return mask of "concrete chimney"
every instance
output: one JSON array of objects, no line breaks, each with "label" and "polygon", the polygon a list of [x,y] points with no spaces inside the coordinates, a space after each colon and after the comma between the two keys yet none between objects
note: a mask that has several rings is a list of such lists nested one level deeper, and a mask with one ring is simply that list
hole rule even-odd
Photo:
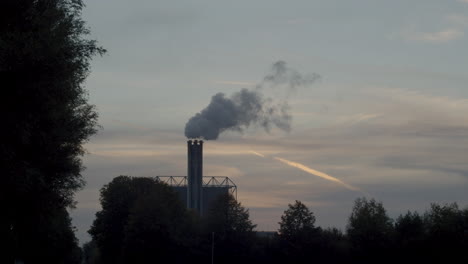
[{"label": "concrete chimney", "polygon": [[187,200],[187,207],[196,210],[201,216],[203,208],[202,201],[203,195],[202,191],[203,179],[203,140],[187,140],[188,148],[188,177]]}]

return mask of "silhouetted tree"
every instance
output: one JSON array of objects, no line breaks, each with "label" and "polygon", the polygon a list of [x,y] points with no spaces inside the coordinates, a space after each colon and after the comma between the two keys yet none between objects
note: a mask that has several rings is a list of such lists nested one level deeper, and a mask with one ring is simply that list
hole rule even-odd
[{"label": "silhouetted tree", "polygon": [[185,206],[180,200],[177,194],[173,191],[168,186],[164,185],[147,194],[140,196],[131,210],[125,229],[125,235],[123,243],[123,256],[126,263],[185,263],[189,262],[189,257],[190,249],[195,243],[193,223],[191,218]]},{"label": "silhouetted tree", "polygon": [[[105,52],[94,41],[84,38],[89,32],[81,18],[82,0],[3,0],[0,7],[0,78],[2,89],[0,112],[4,113],[2,120],[0,151],[1,182],[0,189],[0,206],[2,210],[2,216],[0,220],[0,247],[7,250],[0,257],[1,263],[11,263],[14,258],[22,259],[27,263],[35,262],[60,263],[64,261],[45,254],[45,252],[56,252],[57,256],[66,248],[61,248],[62,244],[75,243],[73,236],[59,234],[47,223],[68,222],[69,218],[65,208],[73,205],[73,193],[84,184],[81,175],[82,165],[80,157],[84,152],[82,145],[96,130],[97,115],[93,106],[87,103],[87,94],[83,87],[83,83],[89,71],[89,62],[92,56]],[[69,230],[68,234],[73,234],[70,225],[64,224]],[[56,242],[60,237],[69,241]]]},{"label": "silhouetted tree", "polygon": [[296,200],[294,205],[290,204],[289,203],[288,208],[281,217],[281,222],[279,222],[280,227],[279,232],[281,236],[289,240],[292,240],[299,237],[305,233],[313,232],[316,229],[314,225],[316,220],[315,216],[309,210],[302,202]]},{"label": "silhouetted tree", "polygon": [[27,234],[21,234],[20,237],[24,237],[35,236],[35,238],[30,240],[22,240],[18,241],[18,249],[22,249],[26,251],[22,251],[19,255],[23,257],[25,263],[36,263],[35,259],[38,258],[42,261],[46,261],[46,263],[79,263],[80,261],[81,250],[78,246],[77,240],[74,233],[75,229],[72,225],[71,220],[67,211],[65,208],[57,208],[59,209],[46,211],[37,219],[35,224],[24,229],[18,232],[24,232]]},{"label": "silhouetted tree", "polygon": [[395,235],[396,249],[398,252],[399,262],[403,261],[410,262],[417,262],[419,261],[428,254],[424,254],[424,244],[426,236],[423,219],[417,212],[408,212],[404,215],[400,215],[396,220],[395,225]]},{"label": "silhouetted tree", "polygon": [[208,214],[206,215],[204,220],[205,244],[211,244],[211,236],[214,231],[215,251],[215,258],[217,263],[238,263],[239,261],[246,262],[250,255],[255,234],[253,230],[256,227],[249,218],[249,212],[231,195],[221,195],[213,202]]},{"label": "silhouetted tree", "polygon": [[320,228],[315,228],[315,217],[311,211],[300,201],[296,200],[294,204],[289,204],[287,209],[281,217],[279,232],[280,245],[283,255],[283,261],[291,261],[295,263],[301,263],[310,262],[310,257],[318,252],[316,249],[320,242]]},{"label": "silhouetted tree", "polygon": [[377,202],[373,199],[368,200],[365,198],[358,198],[355,202],[353,209],[348,221],[347,230],[347,235],[352,247],[353,253],[356,258],[362,261],[369,262],[374,262],[378,261],[383,262],[390,262],[390,257],[389,250],[390,250],[394,232],[393,221],[387,214],[381,202]]},{"label": "silhouetted tree", "polygon": [[468,220],[466,210],[464,211],[459,209],[456,203],[442,205],[436,204],[431,204],[430,210],[424,214],[424,223],[427,234],[425,248],[427,251],[432,263],[464,263],[468,262],[468,255],[466,251],[468,247]]},{"label": "silhouetted tree", "polygon": [[100,201],[103,209],[96,214],[96,218],[89,232],[96,244],[103,263],[139,263],[167,261],[169,255],[173,264],[183,260],[185,249],[189,246],[191,241],[188,237],[192,235],[191,224],[192,218],[174,190],[166,184],[158,181],[153,178],[120,176],[115,178],[101,189]]}]

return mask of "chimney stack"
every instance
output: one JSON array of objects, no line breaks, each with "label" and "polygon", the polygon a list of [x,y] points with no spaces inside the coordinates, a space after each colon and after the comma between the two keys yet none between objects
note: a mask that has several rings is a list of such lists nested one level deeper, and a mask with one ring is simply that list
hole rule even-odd
[{"label": "chimney stack", "polygon": [[202,203],[203,168],[203,140],[187,140],[188,148],[188,177],[187,200],[187,207],[196,210],[201,216],[203,208]]}]

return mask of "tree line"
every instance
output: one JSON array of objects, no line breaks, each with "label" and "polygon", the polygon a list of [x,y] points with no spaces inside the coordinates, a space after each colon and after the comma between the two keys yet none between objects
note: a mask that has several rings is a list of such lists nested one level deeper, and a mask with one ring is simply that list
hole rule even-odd
[{"label": "tree line", "polygon": [[373,199],[361,198],[356,199],[344,233],[336,228],[322,228],[315,225],[316,218],[312,211],[300,201],[289,204],[280,219],[278,231],[273,233],[255,232],[255,226],[249,218],[249,211],[230,195],[222,195],[212,204],[208,214],[202,217],[188,209],[171,187],[153,178],[119,176],[101,189],[101,200],[102,210],[96,214],[96,218],[89,232],[93,240],[83,246],[83,263],[187,263],[210,263],[213,257],[214,263],[402,263],[466,263],[468,259],[468,209],[460,209],[456,203],[448,204],[431,204],[430,209],[422,214],[408,211],[395,219],[389,217],[382,203]]}]

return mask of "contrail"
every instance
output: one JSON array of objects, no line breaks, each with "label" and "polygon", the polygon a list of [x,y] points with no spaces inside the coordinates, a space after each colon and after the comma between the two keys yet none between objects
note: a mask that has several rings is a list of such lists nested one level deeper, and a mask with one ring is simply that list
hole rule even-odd
[{"label": "contrail", "polygon": [[306,166],[302,164],[284,159],[277,157],[273,158],[292,167],[294,167],[306,172],[312,175],[331,181],[335,182],[340,184],[346,188],[353,191],[358,191],[363,192],[358,188],[350,185],[336,178],[319,171],[313,169]]},{"label": "contrail", "polygon": [[248,152],[257,156],[265,158],[265,155],[262,154],[252,150]]}]

